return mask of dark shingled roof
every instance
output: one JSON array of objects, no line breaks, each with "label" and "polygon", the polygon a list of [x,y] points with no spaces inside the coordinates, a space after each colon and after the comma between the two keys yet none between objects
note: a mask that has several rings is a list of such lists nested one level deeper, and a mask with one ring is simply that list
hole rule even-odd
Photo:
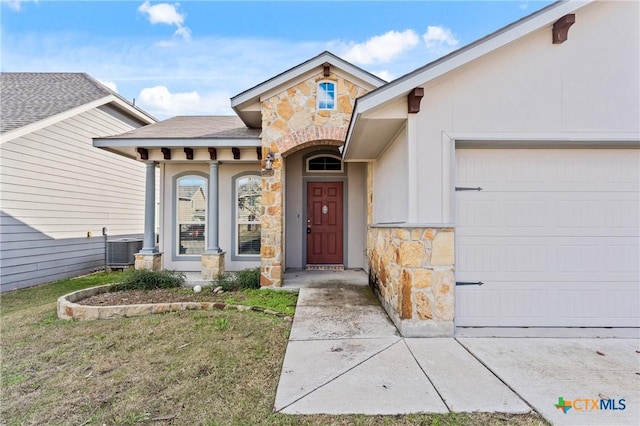
[{"label": "dark shingled roof", "polygon": [[188,139],[201,138],[224,139],[243,139],[260,138],[261,129],[248,128],[238,116],[177,116],[118,135],[106,138],[104,139]]},{"label": "dark shingled roof", "polygon": [[0,132],[10,131],[53,116],[111,95],[119,96],[103,85],[84,73],[0,73]]}]

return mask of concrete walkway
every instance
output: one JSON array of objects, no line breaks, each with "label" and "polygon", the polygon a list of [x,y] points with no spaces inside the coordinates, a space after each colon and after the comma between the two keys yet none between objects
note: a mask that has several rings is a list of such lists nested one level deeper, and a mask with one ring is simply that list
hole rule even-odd
[{"label": "concrete walkway", "polygon": [[[526,413],[534,409],[556,424],[638,424],[639,385],[638,340],[594,339],[522,339],[442,338],[414,339],[402,338],[368,287],[363,272],[339,272],[295,273],[285,278],[285,287],[298,286],[300,294],[275,401],[275,411],[293,414],[386,414],[468,412]],[[562,395],[566,401],[576,398],[598,398],[599,393],[610,398],[626,398],[628,408],[622,411],[580,412],[565,414],[554,406]]]}]

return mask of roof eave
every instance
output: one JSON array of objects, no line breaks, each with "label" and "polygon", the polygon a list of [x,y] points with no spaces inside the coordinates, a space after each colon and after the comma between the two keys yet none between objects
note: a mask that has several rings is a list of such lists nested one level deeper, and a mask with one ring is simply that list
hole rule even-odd
[{"label": "roof eave", "polygon": [[350,73],[375,87],[380,87],[388,82],[342,59],[327,51],[325,51],[320,54],[277,75],[253,87],[238,94],[231,98],[231,105],[234,109],[239,106],[260,97],[262,93],[269,91],[276,87],[285,83],[295,77],[319,66],[328,61],[333,61],[334,65]]},{"label": "roof eave", "polygon": [[318,67],[322,66],[323,63],[328,62],[342,70],[377,88],[387,83],[386,81],[342,59],[327,51],[318,55],[263,82],[231,98],[231,106],[235,113],[249,126],[251,126],[250,120],[245,115],[243,108],[256,102],[259,102],[262,95]]},{"label": "roof eave", "polygon": [[158,121],[155,118],[143,111],[130,105],[130,104],[113,95],[107,95],[107,96],[65,111],[61,113],[28,124],[19,128],[8,131],[0,135],[0,143],[7,142],[51,125],[55,124],[72,117],[95,108],[112,103],[120,109],[133,116],[144,123],[152,124]]},{"label": "roof eave", "polygon": [[216,147],[257,147],[261,146],[261,138],[132,138],[128,139],[122,138],[94,138],[92,146],[105,149],[109,148],[128,147],[153,148],[159,148],[163,147],[170,148],[180,148],[189,147],[193,148]]},{"label": "roof eave", "polygon": [[506,45],[532,32],[551,24],[561,17],[578,9],[592,2],[594,0],[561,0],[527,16],[451,53],[405,75],[357,99],[352,118],[348,128],[343,153],[344,161],[350,161],[350,152],[357,143],[352,141],[355,133],[354,129],[359,125],[363,118],[362,116],[373,109],[406,95],[413,89],[426,83]]}]

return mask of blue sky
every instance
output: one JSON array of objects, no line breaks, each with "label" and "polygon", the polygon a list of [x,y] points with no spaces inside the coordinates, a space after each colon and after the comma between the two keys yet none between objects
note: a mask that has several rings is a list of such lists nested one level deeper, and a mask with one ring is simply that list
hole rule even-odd
[{"label": "blue sky", "polygon": [[547,1],[518,0],[506,1],[401,1],[351,2],[309,1],[286,2],[212,1],[155,2],[145,1],[31,1],[1,0],[0,57],[2,71],[45,72],[87,72],[159,118],[182,115],[232,114],[229,98],[293,66],[327,50],[387,80],[396,78],[498,29],[551,3]]}]

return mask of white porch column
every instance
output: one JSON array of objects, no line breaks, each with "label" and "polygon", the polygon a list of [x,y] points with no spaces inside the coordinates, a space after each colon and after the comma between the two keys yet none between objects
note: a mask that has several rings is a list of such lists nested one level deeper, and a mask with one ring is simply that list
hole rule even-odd
[{"label": "white porch column", "polygon": [[225,254],[219,246],[219,162],[214,160],[209,163],[210,169],[208,187],[207,222],[206,229],[206,248],[204,253],[201,257],[201,263],[202,269],[201,274],[203,280],[211,280],[225,271]]},{"label": "white porch column", "polygon": [[219,246],[219,178],[219,161],[212,161],[209,163],[210,169],[208,187],[208,202],[207,215],[206,238],[207,242],[205,254],[218,254],[222,252]]},{"label": "white porch column", "polygon": [[156,205],[155,194],[156,185],[155,180],[155,169],[157,163],[151,161],[146,163],[146,174],[145,197],[145,210],[144,233],[144,238],[143,247],[140,252],[142,254],[151,254],[158,253],[155,244],[155,203]]}]

